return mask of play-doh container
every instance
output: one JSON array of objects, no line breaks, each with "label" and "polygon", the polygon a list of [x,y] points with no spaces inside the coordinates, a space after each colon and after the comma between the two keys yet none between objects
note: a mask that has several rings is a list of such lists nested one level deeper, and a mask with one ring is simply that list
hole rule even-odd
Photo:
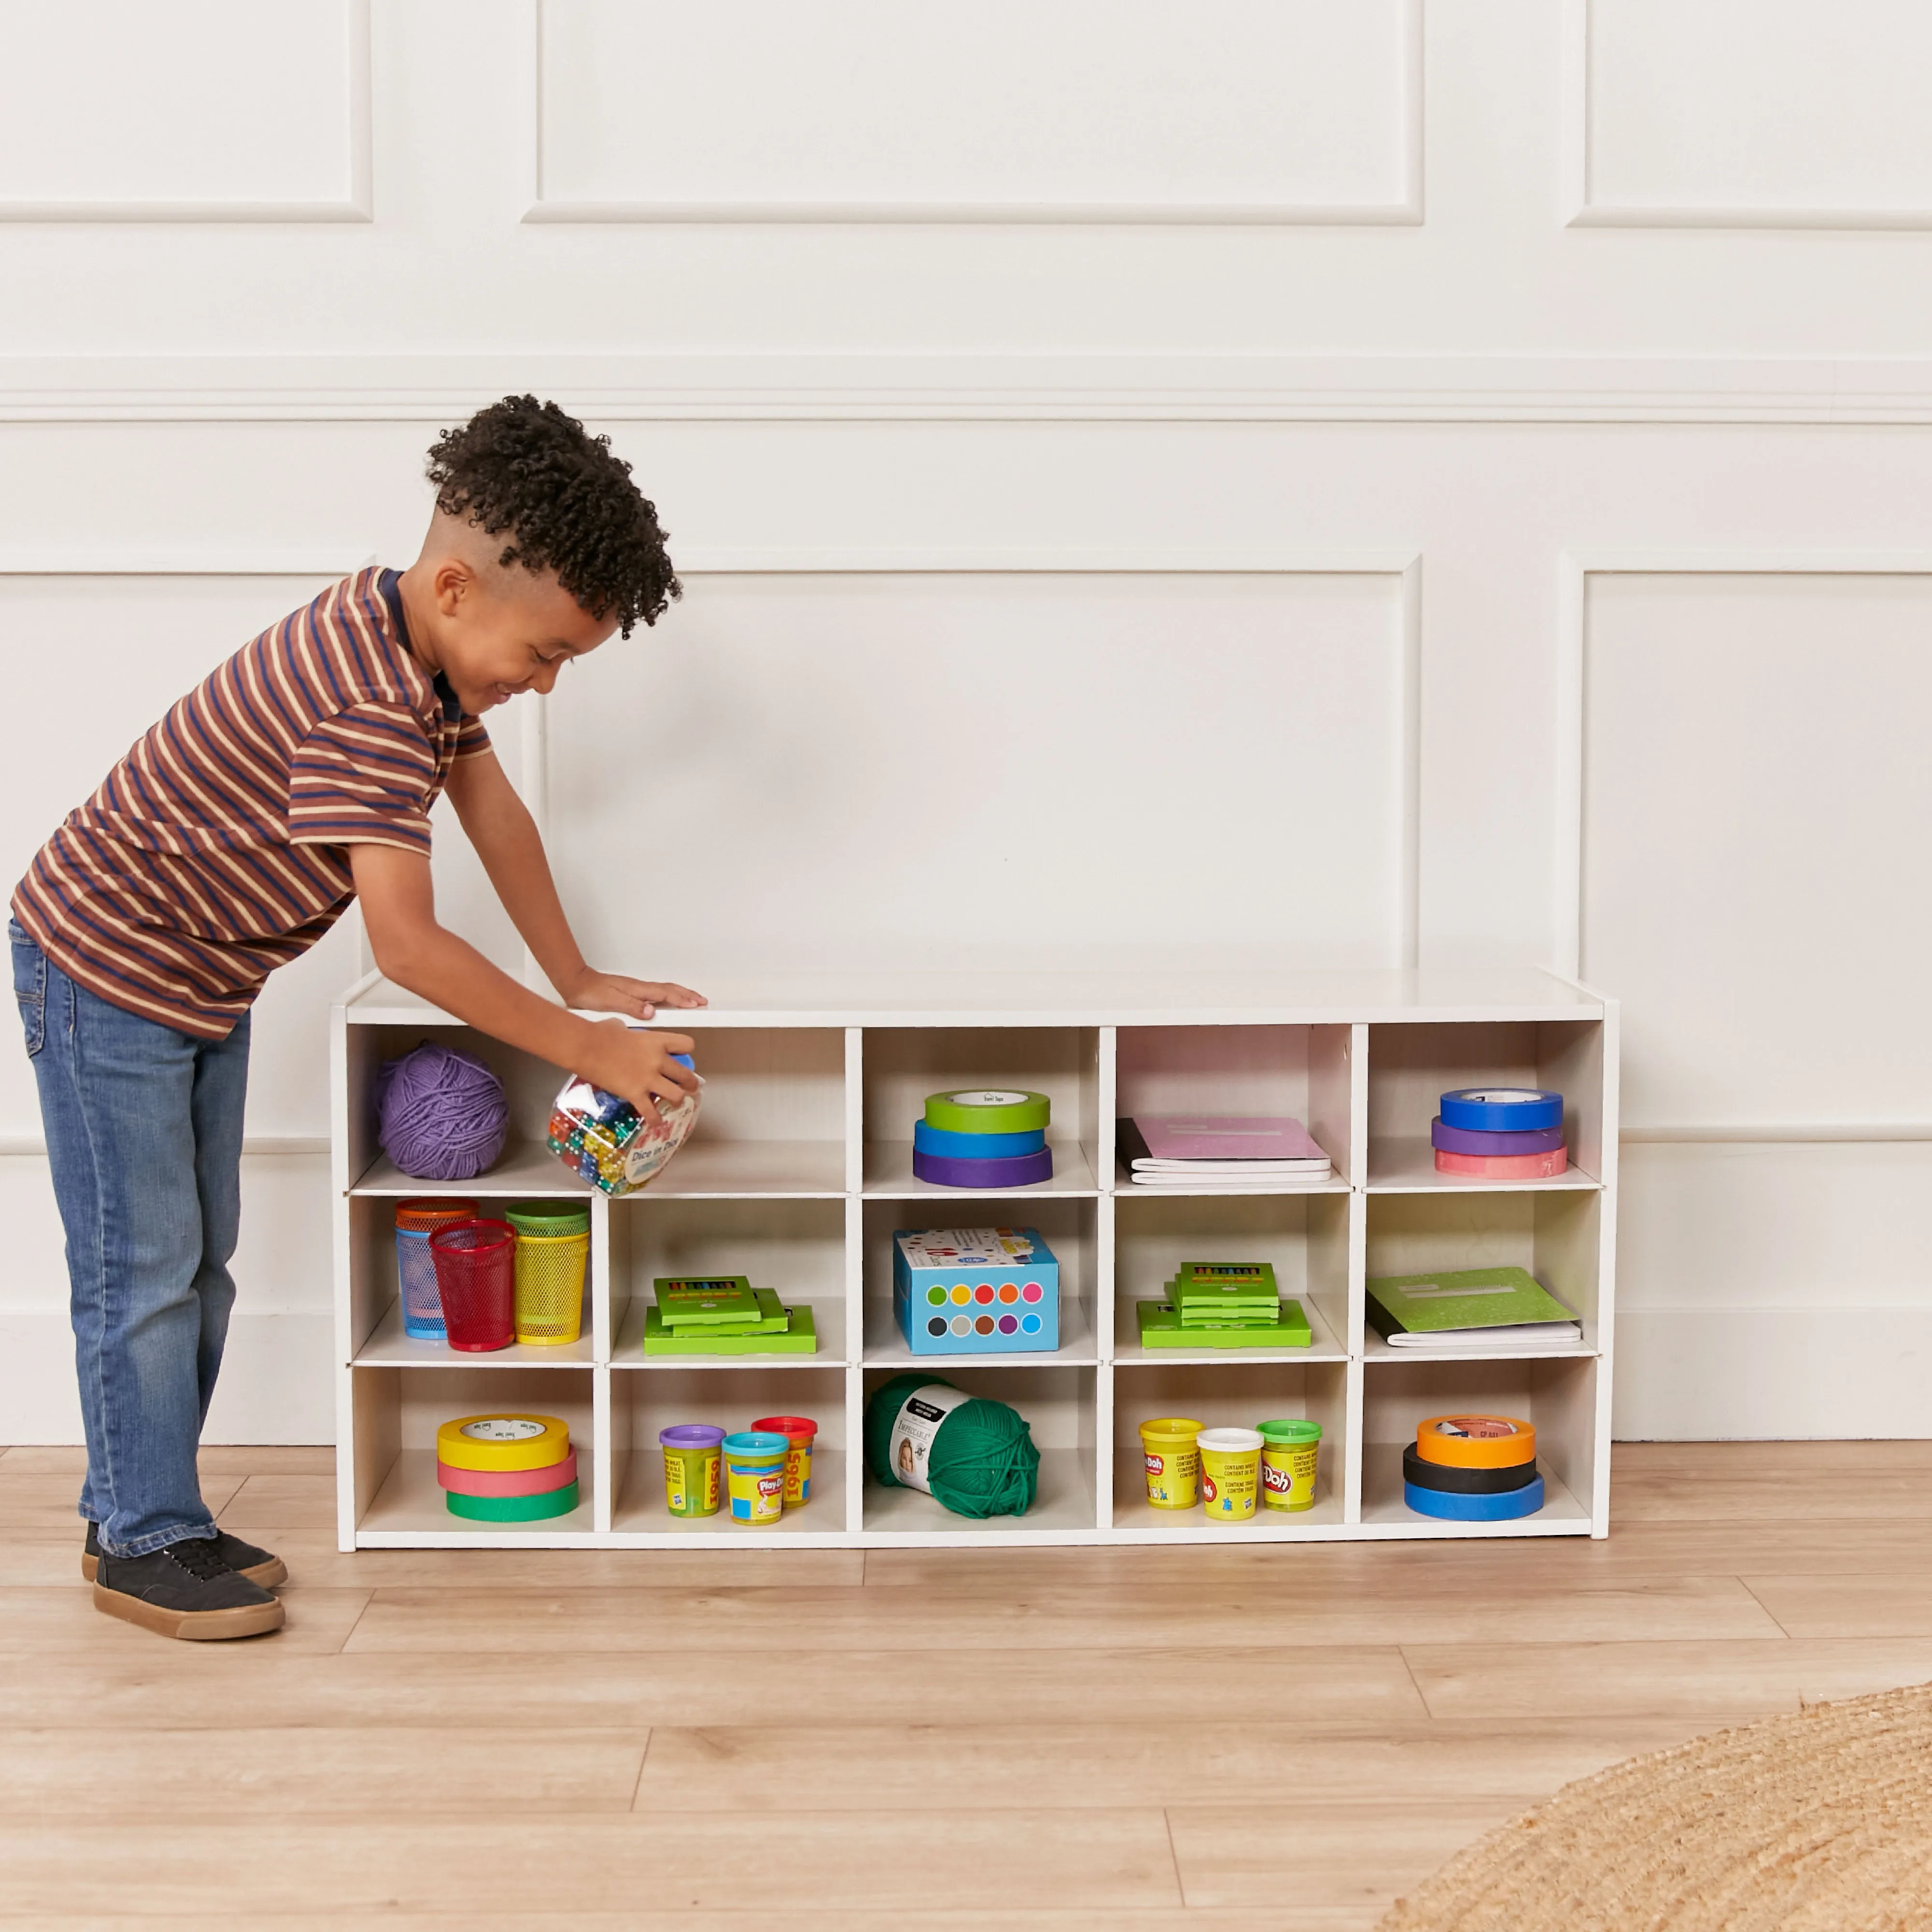
[{"label": "play-doh container", "polygon": [[1195,1420],[1164,1417],[1142,1423],[1138,1431],[1143,1451],[1148,1502],[1152,1508],[1184,1510],[1196,1506],[1199,1500],[1200,1460],[1196,1444],[1204,1425]]},{"label": "play-doh container", "polygon": [[786,1438],[788,1447],[784,1463],[784,1507],[788,1509],[801,1507],[809,1501],[812,1458],[818,1424],[812,1419],[794,1416],[775,1416],[757,1420],[752,1425],[752,1432],[777,1433]]},{"label": "play-doh container", "polygon": [[773,1431],[751,1430],[725,1436],[722,1446],[730,1521],[753,1526],[772,1526],[778,1522],[783,1512],[785,1466],[790,1445],[784,1436]]},{"label": "play-doh container", "polygon": [[1260,1478],[1262,1504],[1270,1509],[1300,1512],[1313,1507],[1321,1425],[1306,1419],[1291,1418],[1262,1422],[1258,1426],[1262,1441]]},{"label": "play-doh container", "polygon": [[703,1517],[717,1514],[721,1500],[721,1448],[726,1432],[712,1426],[693,1424],[670,1426],[661,1431],[660,1442],[664,1457],[667,1504],[671,1515],[683,1517]]},{"label": "play-doh container", "polygon": [[1206,1513],[1210,1521],[1229,1522],[1251,1520],[1256,1511],[1263,1438],[1258,1431],[1244,1428],[1217,1428],[1203,1430],[1196,1438],[1201,1466],[1200,1486]]}]

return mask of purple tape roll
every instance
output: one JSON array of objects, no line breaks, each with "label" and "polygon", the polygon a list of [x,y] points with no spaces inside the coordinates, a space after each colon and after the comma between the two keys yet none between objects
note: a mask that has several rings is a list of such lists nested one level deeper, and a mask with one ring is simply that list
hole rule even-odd
[{"label": "purple tape roll", "polygon": [[1001,1189],[1034,1184],[1052,1178],[1053,1167],[1051,1148],[1042,1148],[1034,1153],[1002,1158],[980,1160],[930,1154],[915,1150],[913,1161],[915,1178],[932,1184],[964,1189]]},{"label": "purple tape roll", "polygon": [[1460,1129],[1446,1125],[1438,1116],[1432,1124],[1431,1142],[1435,1150],[1454,1154],[1490,1157],[1551,1153],[1564,1145],[1564,1130],[1561,1125],[1545,1129],[1511,1132]]}]

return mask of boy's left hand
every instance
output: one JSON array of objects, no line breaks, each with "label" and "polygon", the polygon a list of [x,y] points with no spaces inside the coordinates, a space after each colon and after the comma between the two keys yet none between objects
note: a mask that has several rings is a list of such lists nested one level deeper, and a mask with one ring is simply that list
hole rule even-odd
[{"label": "boy's left hand", "polygon": [[600,973],[587,968],[574,984],[560,989],[568,1006],[576,1010],[609,1012],[639,1019],[652,1018],[658,1006],[686,1009],[701,1007],[709,1004],[704,997],[676,983],[646,982],[621,975]]}]

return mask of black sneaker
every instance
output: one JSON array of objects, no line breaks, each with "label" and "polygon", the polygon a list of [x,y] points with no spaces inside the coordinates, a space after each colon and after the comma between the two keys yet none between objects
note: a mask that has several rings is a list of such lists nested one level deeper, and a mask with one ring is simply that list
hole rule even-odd
[{"label": "black sneaker", "polygon": [[[232,1569],[263,1588],[271,1588],[286,1582],[288,1573],[284,1560],[224,1531],[218,1531],[215,1540],[224,1558]],[[87,1524],[82,1567],[83,1579],[91,1582],[96,1580],[100,1550],[98,1525]]]},{"label": "black sneaker", "polygon": [[96,1610],[169,1636],[190,1640],[217,1640],[258,1635],[280,1628],[285,1620],[285,1610],[277,1598],[235,1570],[224,1558],[216,1538],[182,1540],[148,1556],[128,1559],[101,1552],[93,1590]]}]

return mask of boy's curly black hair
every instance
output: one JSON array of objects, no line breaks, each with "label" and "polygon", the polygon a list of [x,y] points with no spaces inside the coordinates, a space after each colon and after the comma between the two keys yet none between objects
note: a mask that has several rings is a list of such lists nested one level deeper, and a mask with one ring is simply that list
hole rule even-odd
[{"label": "boy's curly black hair", "polygon": [[507,531],[511,538],[499,561],[535,572],[554,571],[560,585],[594,618],[615,614],[626,638],[639,619],[650,626],[681,592],[653,507],[631,480],[631,466],[612,452],[608,436],[592,436],[554,404],[526,395],[506,397],[440,437],[428,452],[428,472],[440,512],[465,518],[492,535]]}]

